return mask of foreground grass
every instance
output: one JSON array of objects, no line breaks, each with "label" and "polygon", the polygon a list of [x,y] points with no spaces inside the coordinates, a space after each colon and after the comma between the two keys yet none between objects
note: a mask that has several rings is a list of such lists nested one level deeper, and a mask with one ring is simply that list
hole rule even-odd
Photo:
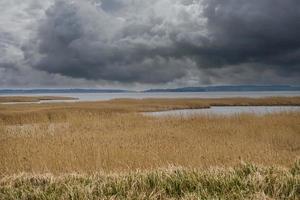
[{"label": "foreground grass", "polygon": [[49,174],[45,175],[24,174],[2,177],[0,181],[0,199],[50,199],[70,199],[74,200],[87,199],[229,199],[275,199],[298,200],[300,196],[300,162],[298,161],[291,168],[259,167],[248,164],[244,164],[234,168],[228,169],[212,169],[204,171],[180,168],[171,168],[145,172],[133,172],[125,174],[116,174],[112,175],[102,174],[86,175],[80,174],[54,176]]}]

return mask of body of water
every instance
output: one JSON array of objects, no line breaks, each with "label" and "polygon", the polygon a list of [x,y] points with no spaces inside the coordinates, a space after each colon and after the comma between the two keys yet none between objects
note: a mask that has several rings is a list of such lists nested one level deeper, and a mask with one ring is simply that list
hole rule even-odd
[{"label": "body of water", "polygon": [[[291,96],[300,96],[300,91],[285,91],[281,92],[177,92],[155,93],[141,93],[137,92],[129,93],[53,93],[31,94],[26,94],[22,93],[20,94],[16,94],[0,95],[3,96],[60,96],[78,98],[77,102],[78,101],[102,101],[121,98],[141,99],[146,98],[217,98],[240,97],[247,97],[256,98],[276,96],[282,96],[286,97]],[[45,102],[69,102],[67,101],[42,101]],[[73,103],[73,100],[69,101]]]},{"label": "body of water", "polygon": [[213,106],[213,107],[205,109],[191,109],[175,110],[167,111],[153,112],[149,112],[145,113],[145,115],[161,117],[168,116],[182,116],[184,117],[198,115],[230,115],[241,114],[245,113],[262,115],[271,113],[288,112],[300,112],[300,106]]},{"label": "body of water", "polygon": [[[300,96],[300,91],[285,91],[283,92],[181,92],[151,93],[140,93],[136,92],[130,93],[53,93],[31,94],[17,94],[1,95],[4,96],[60,96],[77,98],[79,100],[55,100],[36,102],[39,103],[45,103],[66,102],[89,101],[104,101],[113,99],[128,98],[133,99],[156,98],[219,98],[242,97],[260,98],[267,97],[276,96],[287,97]],[[290,111],[300,111],[300,106],[220,106],[216,107],[212,107],[208,109],[199,109],[177,110],[159,112],[155,112],[145,113],[146,115],[157,116],[175,115],[186,116],[202,114],[211,114],[230,115],[242,113],[247,113],[264,114],[277,112]],[[16,103],[13,102],[9,103],[4,104],[25,104],[23,103]]]}]

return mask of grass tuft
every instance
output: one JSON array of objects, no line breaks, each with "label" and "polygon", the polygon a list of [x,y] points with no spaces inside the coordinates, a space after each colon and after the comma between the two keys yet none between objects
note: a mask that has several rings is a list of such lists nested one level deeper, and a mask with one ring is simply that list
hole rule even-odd
[{"label": "grass tuft", "polygon": [[300,193],[300,176],[292,174],[292,169],[269,167],[264,167],[248,164],[246,165],[240,165],[234,168],[202,170],[181,168],[172,168],[141,172],[142,171],[133,172],[122,174],[98,174],[86,175],[80,174],[54,176],[50,174],[46,175],[23,174],[5,177],[0,180],[0,199],[67,199],[229,199],[284,199],[295,200],[299,199]]}]

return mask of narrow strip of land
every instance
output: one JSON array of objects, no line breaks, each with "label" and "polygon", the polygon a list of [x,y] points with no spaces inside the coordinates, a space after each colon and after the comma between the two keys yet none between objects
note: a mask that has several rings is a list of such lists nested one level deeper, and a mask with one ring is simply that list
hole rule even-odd
[{"label": "narrow strip of land", "polygon": [[56,100],[54,101],[63,100],[76,100],[76,98],[68,97],[49,96],[48,96],[0,96],[0,103],[9,103],[26,102],[34,102],[47,101]]}]

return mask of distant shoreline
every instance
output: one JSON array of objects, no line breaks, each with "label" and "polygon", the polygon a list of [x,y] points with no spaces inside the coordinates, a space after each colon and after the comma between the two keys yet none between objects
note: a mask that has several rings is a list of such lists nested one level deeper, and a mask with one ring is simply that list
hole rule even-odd
[{"label": "distant shoreline", "polygon": [[233,86],[227,85],[229,86],[223,85],[225,86],[215,86],[193,87],[170,88],[156,89],[150,89],[138,91],[134,90],[112,89],[99,89],[77,88],[50,89],[45,88],[37,89],[0,89],[0,95],[13,94],[36,94],[59,93],[99,93],[158,93],[175,92],[179,93],[186,92],[285,92],[292,91],[290,92],[300,91],[300,86],[282,85],[241,85]]},{"label": "distant shoreline", "polygon": [[36,103],[42,101],[57,101],[74,100],[78,100],[78,98],[69,97],[65,97],[49,96],[0,96],[0,103],[24,103]]},{"label": "distant shoreline", "polygon": [[[50,103],[55,102],[62,101],[58,103],[64,103],[64,101],[71,101],[71,103],[106,103],[114,104],[123,103],[137,104],[141,103],[145,105],[145,106],[150,103],[150,105],[154,104],[152,103],[165,105],[170,103],[175,102],[180,104],[179,108],[182,109],[208,108],[211,106],[300,106],[300,96],[288,97],[268,97],[258,98],[240,97],[218,98],[188,98],[184,99],[180,98],[145,98],[141,99],[127,98],[117,98],[108,100],[84,101],[76,101],[72,102],[72,100],[78,100],[80,99],[71,97],[49,96],[0,96],[0,104],[13,103],[36,103],[46,101]],[[169,105],[167,110],[171,110],[172,106]],[[163,111],[167,109],[162,109]]]}]

